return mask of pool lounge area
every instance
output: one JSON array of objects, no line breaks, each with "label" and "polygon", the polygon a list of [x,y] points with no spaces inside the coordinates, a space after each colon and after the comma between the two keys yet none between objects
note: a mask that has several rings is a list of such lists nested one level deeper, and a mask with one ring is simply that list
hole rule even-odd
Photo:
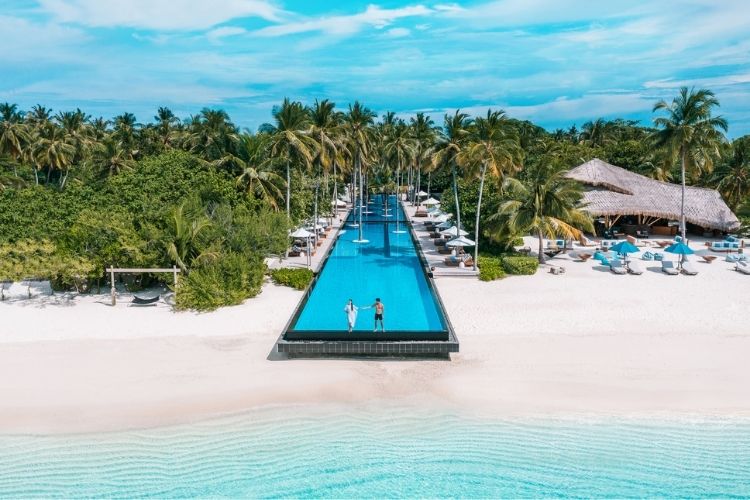
[{"label": "pool lounge area", "polygon": [[[278,352],[296,354],[446,355],[451,352],[458,352],[458,343],[430,274],[428,265],[419,251],[414,232],[401,206],[393,195],[387,198],[381,195],[371,200],[365,207],[352,210],[325,257],[321,268],[297,307],[277,345]],[[375,310],[369,308],[379,297],[385,306],[384,319],[385,331],[373,331]],[[359,309],[353,331],[349,333],[347,318],[344,307],[350,298]]]}]

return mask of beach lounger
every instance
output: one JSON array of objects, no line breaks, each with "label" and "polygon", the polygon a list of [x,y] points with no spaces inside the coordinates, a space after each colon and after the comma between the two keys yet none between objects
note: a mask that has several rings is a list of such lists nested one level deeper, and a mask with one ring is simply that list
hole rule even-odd
[{"label": "beach lounger", "polygon": [[710,255],[703,255],[701,256],[704,261],[708,263],[712,263],[717,257],[718,256]]},{"label": "beach lounger", "polygon": [[585,262],[592,257],[592,254],[590,253],[585,252],[581,252],[577,254],[577,257],[583,262]]},{"label": "beach lounger", "polygon": [[609,265],[610,269],[614,274],[623,275],[627,273],[627,270],[619,259],[616,259],[611,261]]},{"label": "beach lounger", "polygon": [[562,252],[562,250],[561,249],[557,249],[555,250],[548,250],[544,251],[544,254],[549,258],[553,258]]},{"label": "beach lounger", "polygon": [[460,259],[455,256],[449,256],[444,259],[444,262],[446,266],[451,267],[458,267],[459,265]]},{"label": "beach lounger", "polygon": [[445,246],[447,242],[448,241],[442,238],[437,238],[435,239],[434,240],[434,244],[436,247]]},{"label": "beach lounger", "polygon": [[734,269],[739,272],[743,274],[750,275],[750,265],[749,265],[745,262],[739,261],[741,262],[737,262]]},{"label": "beach lounger", "polygon": [[674,265],[673,261],[666,260],[662,260],[662,272],[669,275],[678,275],[679,273],[677,269]]},{"label": "beach lounger", "polygon": [[628,264],[627,269],[629,273],[635,275],[639,275],[643,274],[644,270],[639,261],[633,260],[635,261],[630,261]]},{"label": "beach lounger", "polygon": [[139,296],[134,294],[132,300],[131,305],[136,306],[147,306],[156,305],[160,298],[160,294],[153,297],[147,297]]},{"label": "beach lounger", "polygon": [[682,270],[683,274],[690,275],[697,275],[698,273],[697,269],[695,267],[693,262],[689,261],[685,261],[682,265]]},{"label": "beach lounger", "polygon": [[441,254],[451,254],[453,251],[454,250],[450,247],[444,246],[440,246],[442,247],[438,247],[438,253]]}]

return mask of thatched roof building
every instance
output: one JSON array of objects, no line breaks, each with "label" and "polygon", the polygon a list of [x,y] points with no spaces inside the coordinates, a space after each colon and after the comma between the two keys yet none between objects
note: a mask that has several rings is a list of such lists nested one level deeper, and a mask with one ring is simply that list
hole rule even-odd
[{"label": "thatched roof building", "polygon": [[[656,180],[637,174],[595,158],[569,171],[567,176],[591,187],[584,192],[585,209],[594,216],[636,216],[653,219],[679,220],[681,204],[681,186]],[[727,232],[738,228],[740,223],[716,190],[689,186],[685,190],[685,216],[687,222],[708,229],[713,229]]]}]

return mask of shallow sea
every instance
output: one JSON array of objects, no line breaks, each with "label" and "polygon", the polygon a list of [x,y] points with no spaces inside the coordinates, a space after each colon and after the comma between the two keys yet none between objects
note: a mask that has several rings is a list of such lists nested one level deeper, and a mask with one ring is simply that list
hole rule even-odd
[{"label": "shallow sea", "polygon": [[750,421],[713,419],[676,420],[574,419],[520,419],[504,420],[415,408],[372,405],[365,407],[324,406],[316,407],[268,408],[244,414],[189,425],[94,435],[48,436],[0,436],[0,498],[48,497],[370,497],[750,497]]}]

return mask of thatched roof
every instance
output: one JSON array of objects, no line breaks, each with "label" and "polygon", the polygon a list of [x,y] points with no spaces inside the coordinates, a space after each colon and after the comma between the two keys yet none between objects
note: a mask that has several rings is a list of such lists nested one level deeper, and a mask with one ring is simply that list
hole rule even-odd
[{"label": "thatched roof", "polygon": [[[617,215],[642,215],[679,221],[681,201],[681,186],[656,180],[637,174],[595,158],[569,171],[567,176],[593,187],[584,192],[584,208],[594,216]],[[685,190],[685,215],[687,222],[706,228],[730,231],[739,227],[740,223],[716,190],[689,186]]]}]

